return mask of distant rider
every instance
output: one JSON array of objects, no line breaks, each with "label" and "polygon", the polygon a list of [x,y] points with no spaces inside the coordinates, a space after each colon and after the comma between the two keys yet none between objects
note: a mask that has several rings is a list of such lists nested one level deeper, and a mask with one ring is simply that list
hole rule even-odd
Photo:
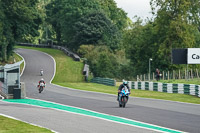
[{"label": "distant rider", "polygon": [[130,94],[131,94],[130,89],[128,85],[128,82],[127,81],[123,81],[123,84],[120,85],[118,89],[118,95],[117,100],[119,100],[119,95],[124,87],[126,86]]},{"label": "distant rider", "polygon": [[42,68],[40,71],[40,74],[42,77],[44,72]]}]

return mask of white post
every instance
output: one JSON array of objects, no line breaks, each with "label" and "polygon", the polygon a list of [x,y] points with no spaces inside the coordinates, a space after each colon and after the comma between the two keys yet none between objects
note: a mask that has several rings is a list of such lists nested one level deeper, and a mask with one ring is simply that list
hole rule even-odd
[{"label": "white post", "polygon": [[149,82],[150,80],[151,68],[151,61],[154,59],[150,58],[149,59]]}]

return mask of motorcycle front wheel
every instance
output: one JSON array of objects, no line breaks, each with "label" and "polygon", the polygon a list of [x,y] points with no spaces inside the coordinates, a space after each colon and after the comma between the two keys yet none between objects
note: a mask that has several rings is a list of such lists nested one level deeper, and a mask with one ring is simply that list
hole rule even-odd
[{"label": "motorcycle front wheel", "polygon": [[124,96],[125,97],[121,97],[123,98],[122,101],[122,107],[125,108],[127,100],[128,99]]}]

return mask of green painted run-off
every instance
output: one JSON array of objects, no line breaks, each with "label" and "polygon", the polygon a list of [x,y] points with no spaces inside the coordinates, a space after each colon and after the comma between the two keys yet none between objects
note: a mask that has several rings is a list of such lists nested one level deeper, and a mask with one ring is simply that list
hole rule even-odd
[{"label": "green painted run-off", "polygon": [[175,130],[162,127],[161,127],[154,125],[144,123],[119,117],[115,116],[113,116],[96,112],[82,109],[74,107],[72,107],[64,105],[54,103],[50,102],[43,101],[32,99],[6,99],[3,101],[14,103],[26,104],[31,105],[38,106],[42,107],[55,109],[64,111],[76,113],[78,114],[90,116],[102,119],[109,120],[115,122],[117,122],[130,125],[136,126],[152,130],[155,130],[170,133],[181,133],[181,131],[177,131]]}]

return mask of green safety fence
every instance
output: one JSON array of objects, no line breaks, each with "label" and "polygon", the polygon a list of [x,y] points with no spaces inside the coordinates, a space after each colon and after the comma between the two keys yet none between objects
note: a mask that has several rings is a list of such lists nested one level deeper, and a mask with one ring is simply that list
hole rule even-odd
[{"label": "green safety fence", "polygon": [[107,78],[96,77],[92,79],[91,82],[94,83],[102,84],[112,86],[116,86],[116,80]]},{"label": "green safety fence", "polygon": [[184,84],[184,94],[190,94],[190,85],[188,84]]},{"label": "green safety fence", "polygon": [[135,89],[135,82],[131,82],[131,88],[134,89]]},{"label": "green safety fence", "polygon": [[138,82],[138,89],[141,90],[141,82]]},{"label": "green safety fence", "polygon": [[174,84],[172,85],[173,91],[172,89],[173,93],[178,93],[178,84]]},{"label": "green safety fence", "polygon": [[158,83],[153,83],[153,91],[158,91]]},{"label": "green safety fence", "polygon": [[145,90],[149,90],[149,82],[145,82]]},{"label": "green safety fence", "polygon": [[167,83],[163,83],[163,92],[167,92]]},{"label": "green safety fence", "polygon": [[198,96],[199,96],[199,89],[200,89],[198,85],[195,85],[195,95]]},{"label": "green safety fence", "polygon": [[[175,84],[161,83],[153,82],[153,91],[158,91],[158,89],[160,86],[162,90],[159,91],[170,93],[178,93],[191,95],[195,95],[199,97],[200,97],[200,85],[183,84]],[[132,81],[131,84],[132,82],[132,89],[134,89],[138,87],[139,90],[150,90],[150,82],[137,82],[137,86],[135,86],[135,82]],[[171,90],[172,88],[172,92]]]}]

